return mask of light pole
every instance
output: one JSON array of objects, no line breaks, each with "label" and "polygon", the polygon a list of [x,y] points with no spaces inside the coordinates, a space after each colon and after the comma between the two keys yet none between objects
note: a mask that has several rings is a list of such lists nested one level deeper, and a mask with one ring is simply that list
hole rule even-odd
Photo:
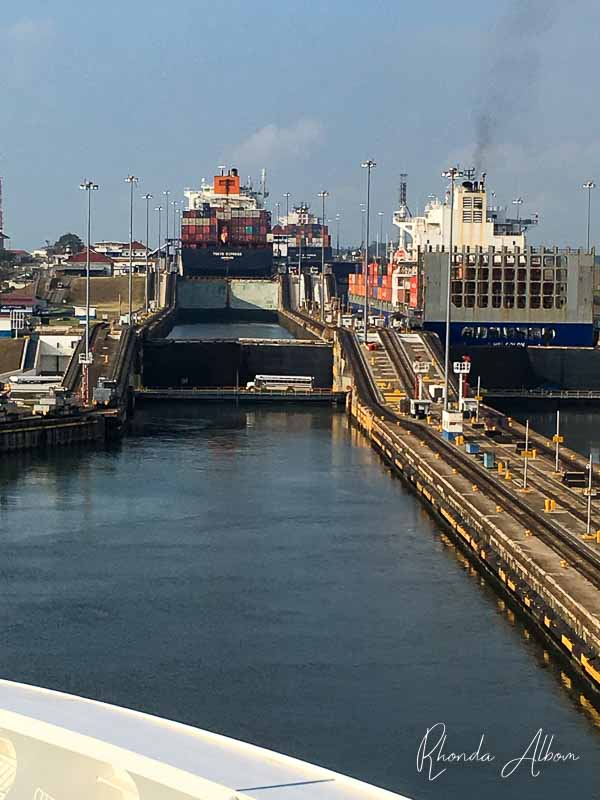
[{"label": "light pole", "polygon": [[337,256],[339,259],[340,251],[340,226],[341,218],[340,214],[336,214],[336,250]]},{"label": "light pole", "polygon": [[286,202],[286,227],[289,223],[288,219],[289,215],[289,198],[291,197],[291,193],[287,192],[282,196],[285,198]]},{"label": "light pole", "polygon": [[147,193],[143,197],[146,201],[146,248],[145,267],[146,271],[145,286],[145,310],[148,314],[149,306],[149,201],[153,198],[153,194]]},{"label": "light pole", "polygon": [[451,286],[453,262],[453,227],[455,182],[457,178],[463,177],[465,173],[457,167],[452,167],[442,173],[442,177],[450,178],[451,182],[451,199],[450,218],[449,241],[448,269],[447,282],[446,313],[445,350],[444,381],[444,410],[448,412],[449,406],[449,375],[450,353],[451,299]]},{"label": "light pole", "polygon": [[588,485],[586,495],[587,493],[587,515],[586,534],[589,536],[591,533],[591,522],[592,500],[592,488],[593,466],[592,453],[590,452],[588,467]]},{"label": "light pole", "polygon": [[370,214],[370,194],[371,172],[376,165],[376,161],[369,159],[361,163],[361,167],[367,169],[367,186],[366,207],[365,211],[366,217],[366,241],[364,255],[365,294],[364,315],[364,337],[365,345],[367,342],[368,318],[368,246],[369,236]]},{"label": "light pole", "polygon": [[132,307],[133,301],[132,297],[133,281],[133,208],[134,186],[138,183],[138,178],[130,174],[125,180],[130,184],[130,212],[129,235],[129,265],[128,288],[128,324],[132,325]]},{"label": "light pole", "polygon": [[320,299],[321,313],[321,321],[324,321],[325,289],[324,273],[325,261],[325,205],[326,199],[330,193],[323,189],[318,195],[322,200],[322,224],[321,239],[322,243],[321,252],[321,295]]},{"label": "light pole", "polygon": [[590,249],[590,232],[591,210],[591,190],[595,187],[595,183],[590,179],[583,184],[583,188],[588,190],[588,195],[587,218],[587,253]]},{"label": "light pole", "polygon": [[157,308],[160,307],[160,264],[162,243],[161,238],[161,228],[163,207],[159,205],[155,210],[158,214],[158,243],[157,256],[155,270],[156,285],[155,288],[155,297]]},{"label": "light pole", "polygon": [[80,354],[79,360],[82,367],[82,398],[84,405],[88,404],[89,398],[88,369],[92,362],[89,346],[90,318],[90,258],[91,236],[91,195],[92,191],[98,190],[98,185],[91,181],[87,180],[80,184],[80,189],[87,191],[87,240],[86,263],[86,309],[85,332],[85,351],[83,355],[83,360]]},{"label": "light pole", "polygon": [[377,236],[376,253],[376,257],[378,260],[379,256],[380,246],[380,241],[382,244],[383,234],[383,220],[384,212],[378,212],[379,222],[379,227]]},{"label": "light pole", "polygon": [[520,219],[520,206],[524,203],[523,198],[519,197],[518,197],[514,199],[513,198],[512,204],[517,206],[517,221],[521,220]]},{"label": "light pole", "polygon": [[[172,201],[173,211],[173,240],[176,240],[177,236],[177,227],[176,222],[177,212],[177,208],[180,203],[176,200]],[[175,250],[175,244],[174,247]]]},{"label": "light pole", "polygon": [[165,273],[169,273],[169,201],[170,191],[166,190],[162,194],[166,197],[165,206],[166,232],[165,241]]},{"label": "light pole", "polygon": [[275,205],[276,207],[276,222],[277,226],[279,224],[280,212],[280,203],[278,200]]}]

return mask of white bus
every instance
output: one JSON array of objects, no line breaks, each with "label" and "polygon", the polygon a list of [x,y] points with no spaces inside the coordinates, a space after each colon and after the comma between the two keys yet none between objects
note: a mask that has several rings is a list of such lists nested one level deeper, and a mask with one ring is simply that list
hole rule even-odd
[{"label": "white bus", "polygon": [[314,377],[310,376],[295,376],[263,375],[256,375],[253,381],[247,382],[246,389],[250,391],[284,391],[288,392],[295,391],[312,391],[314,387]]}]

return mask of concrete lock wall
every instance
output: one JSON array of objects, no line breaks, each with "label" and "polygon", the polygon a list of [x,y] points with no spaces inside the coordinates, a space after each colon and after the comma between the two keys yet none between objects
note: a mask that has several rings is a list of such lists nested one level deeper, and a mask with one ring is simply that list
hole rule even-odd
[{"label": "concrete lock wall", "polygon": [[142,370],[142,384],[148,388],[214,388],[244,386],[258,374],[274,374],[309,375],[315,377],[315,386],[319,388],[331,388],[333,379],[333,350],[331,345],[320,343],[262,343],[258,344],[216,341],[192,341],[152,340],[144,343]]},{"label": "concrete lock wall", "polygon": [[229,304],[232,309],[237,310],[256,310],[277,311],[279,307],[279,283],[276,281],[254,280],[248,279],[236,279],[230,281],[230,289]]},{"label": "concrete lock wall", "polygon": [[177,307],[182,310],[217,309],[223,309],[227,307],[227,283],[225,279],[215,279],[207,280],[179,279],[177,286]]}]

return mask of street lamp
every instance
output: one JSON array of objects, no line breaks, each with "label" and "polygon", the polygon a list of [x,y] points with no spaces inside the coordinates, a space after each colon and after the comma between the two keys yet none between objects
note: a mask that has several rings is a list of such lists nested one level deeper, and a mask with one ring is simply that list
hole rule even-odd
[{"label": "street lamp", "polygon": [[366,214],[366,244],[364,254],[365,295],[364,314],[364,340],[366,345],[367,340],[368,320],[368,248],[369,234],[370,212],[370,194],[371,172],[376,165],[374,160],[369,159],[361,163],[361,167],[367,170],[367,199],[365,212]]},{"label": "street lamp", "polygon": [[318,193],[318,195],[322,200],[322,224],[321,239],[322,243],[321,252],[321,311],[321,321],[324,321],[325,287],[324,277],[325,257],[325,205],[326,199],[330,193],[324,190]]},{"label": "street lamp", "polygon": [[169,268],[168,264],[169,260],[169,201],[170,191],[166,190],[162,194],[166,197],[165,206],[166,231],[165,242],[165,273],[169,273]]},{"label": "street lamp", "polygon": [[278,200],[275,204],[276,208],[276,222],[277,226],[279,224],[280,212],[280,203]]},{"label": "street lamp", "polygon": [[336,216],[336,248],[338,259],[340,254],[340,227],[341,217],[339,213]]},{"label": "street lamp", "polygon": [[149,307],[149,201],[153,198],[153,194],[147,193],[143,197],[146,201],[146,248],[145,267],[146,271],[145,286],[145,307],[146,313],[148,313]]},{"label": "street lamp", "polygon": [[130,213],[129,236],[129,264],[128,297],[128,324],[132,325],[132,309],[133,267],[133,203],[134,187],[138,182],[138,178],[130,174],[125,180],[130,184]]},{"label": "street lamp", "polygon": [[79,360],[82,367],[82,399],[85,406],[89,401],[88,369],[92,362],[89,346],[90,339],[89,335],[90,329],[90,259],[91,237],[91,197],[92,191],[98,190],[98,185],[91,181],[87,180],[80,184],[80,189],[87,191],[87,241],[86,264],[86,307],[85,330],[85,350],[83,358],[80,356]]},{"label": "street lamp", "polygon": [[377,236],[376,253],[376,257],[379,258],[380,242],[382,242],[383,234],[383,220],[384,212],[378,212],[379,222],[379,228]]},{"label": "street lamp", "polygon": [[289,215],[289,198],[291,197],[291,193],[287,192],[283,194],[283,196],[286,201],[286,225],[290,224],[289,223],[288,219]]},{"label": "street lamp", "polygon": [[517,206],[517,221],[519,221],[520,217],[520,206],[524,203],[523,198],[519,197],[518,197],[514,199],[513,198],[512,204]]},{"label": "street lamp", "polygon": [[451,287],[453,260],[453,227],[454,205],[454,196],[455,182],[457,178],[464,177],[465,173],[457,167],[452,167],[442,172],[442,177],[450,178],[451,182],[451,201],[448,262],[446,312],[445,352],[444,375],[444,410],[448,412],[449,404],[449,371],[450,349],[451,302]]},{"label": "street lamp", "polygon": [[595,183],[590,179],[583,184],[583,188],[588,190],[588,195],[587,223],[587,250],[589,253],[590,247],[590,234],[591,194],[591,190],[595,187]]},{"label": "street lamp", "polygon": [[155,277],[156,281],[155,292],[155,297],[157,308],[160,307],[160,264],[162,243],[161,238],[162,215],[163,206],[159,206],[154,209],[158,214],[158,243],[157,256],[155,268]]}]

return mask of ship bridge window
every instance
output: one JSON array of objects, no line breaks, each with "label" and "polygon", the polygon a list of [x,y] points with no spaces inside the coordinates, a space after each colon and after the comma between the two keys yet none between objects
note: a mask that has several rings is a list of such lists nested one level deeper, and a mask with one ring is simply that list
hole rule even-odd
[{"label": "ship bridge window", "polygon": [[514,295],[506,295],[504,298],[504,308],[510,309],[514,308],[515,302],[515,300]]},{"label": "ship bridge window", "polygon": [[541,298],[538,296],[530,296],[529,303],[529,307],[532,309],[539,309],[540,307],[541,302]]},{"label": "ship bridge window", "polygon": [[493,295],[492,298],[492,307],[495,308],[501,308],[501,302],[502,300],[501,295]]},{"label": "ship bridge window", "polygon": [[518,296],[517,299],[517,308],[521,309],[525,309],[526,308],[526,304],[527,298],[524,296]]},{"label": "ship bridge window", "polygon": [[472,295],[465,295],[464,302],[465,307],[468,308],[473,308],[475,305],[475,296],[471,294]]},{"label": "ship bridge window", "polygon": [[478,294],[477,300],[477,304],[479,308],[487,308],[488,306],[488,298],[487,293],[485,294]]}]

